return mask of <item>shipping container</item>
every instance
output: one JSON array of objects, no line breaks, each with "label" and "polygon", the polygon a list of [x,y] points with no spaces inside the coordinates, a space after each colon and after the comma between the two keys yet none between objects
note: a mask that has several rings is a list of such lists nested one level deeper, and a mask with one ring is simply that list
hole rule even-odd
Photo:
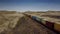
[{"label": "shipping container", "polygon": [[42,20],[42,22],[45,26],[46,25],[46,21],[44,20]]},{"label": "shipping container", "polygon": [[46,21],[46,26],[52,29],[54,29],[54,23],[52,22]]},{"label": "shipping container", "polygon": [[36,17],[34,16],[31,17],[33,18],[31,19],[36,20]]},{"label": "shipping container", "polygon": [[54,29],[60,32],[60,24],[55,23],[54,25]]},{"label": "shipping container", "polygon": [[43,20],[40,18],[36,17],[36,20],[41,22]]}]

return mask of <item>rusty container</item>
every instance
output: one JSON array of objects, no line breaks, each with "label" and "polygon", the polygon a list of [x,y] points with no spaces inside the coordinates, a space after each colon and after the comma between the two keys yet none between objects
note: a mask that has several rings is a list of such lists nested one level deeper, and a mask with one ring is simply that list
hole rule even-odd
[{"label": "rusty container", "polygon": [[46,21],[46,26],[52,29],[54,29],[54,23],[52,22]]}]

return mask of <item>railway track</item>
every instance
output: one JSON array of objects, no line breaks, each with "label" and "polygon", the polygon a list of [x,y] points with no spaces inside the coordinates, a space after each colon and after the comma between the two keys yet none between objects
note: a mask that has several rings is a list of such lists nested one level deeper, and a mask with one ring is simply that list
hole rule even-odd
[{"label": "railway track", "polygon": [[40,24],[36,21],[27,16],[26,17],[32,21],[34,23],[40,26],[37,27],[39,27],[41,31],[39,32],[43,32],[44,31],[49,34],[59,34],[45,27],[44,25]]},{"label": "railway track", "polygon": [[34,20],[33,20],[27,16],[25,15],[24,17],[20,18],[15,28],[10,31],[6,31],[1,33],[2,34],[56,34],[56,33],[47,28],[42,25],[38,23]]},{"label": "railway track", "polygon": [[37,18],[33,16],[32,18],[31,15],[29,15],[23,14],[25,15],[38,23],[42,25],[46,28],[56,33],[56,34],[60,34],[59,32],[49,27],[48,27],[39,21],[38,21],[34,18]]}]

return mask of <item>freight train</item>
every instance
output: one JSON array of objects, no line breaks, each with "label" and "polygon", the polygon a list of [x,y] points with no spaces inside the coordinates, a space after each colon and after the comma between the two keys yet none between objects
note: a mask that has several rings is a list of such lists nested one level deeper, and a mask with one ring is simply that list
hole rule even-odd
[{"label": "freight train", "polygon": [[44,18],[38,18],[40,17],[30,15],[28,14],[23,14],[25,15],[36,21],[46,27],[54,31],[54,32],[58,32],[56,33],[60,34],[60,24],[54,23],[55,22],[51,22],[44,20],[42,19]]}]

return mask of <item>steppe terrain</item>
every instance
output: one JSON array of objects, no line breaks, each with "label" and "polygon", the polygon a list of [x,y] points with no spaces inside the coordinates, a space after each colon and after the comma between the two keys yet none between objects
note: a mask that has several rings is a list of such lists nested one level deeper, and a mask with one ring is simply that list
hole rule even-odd
[{"label": "steppe terrain", "polygon": [[0,11],[0,32],[6,31],[14,28],[16,25],[18,21],[23,15],[18,13],[14,11]]},{"label": "steppe terrain", "polygon": [[[40,24],[37,23],[37,22],[24,15],[23,13],[17,12],[16,11],[0,11],[0,34],[56,34],[56,33],[46,28]],[[32,15],[42,16],[42,15],[51,15],[52,12],[51,13],[50,12],[46,13],[46,12],[35,12],[36,13],[32,12],[32,13],[28,12],[30,14]],[[60,12],[56,13],[57,15],[60,15],[58,14]],[[53,15],[55,15],[55,13]],[[43,16],[44,18],[45,16]],[[50,14],[47,13],[50,13]],[[26,13],[26,12],[25,12]],[[47,16],[46,16],[47,17]],[[49,17],[49,16],[48,17]]]},{"label": "steppe terrain", "polygon": [[48,21],[60,23],[60,11],[47,11],[45,12],[42,11],[38,12],[24,12],[33,16],[37,16],[43,18],[43,19]]}]

